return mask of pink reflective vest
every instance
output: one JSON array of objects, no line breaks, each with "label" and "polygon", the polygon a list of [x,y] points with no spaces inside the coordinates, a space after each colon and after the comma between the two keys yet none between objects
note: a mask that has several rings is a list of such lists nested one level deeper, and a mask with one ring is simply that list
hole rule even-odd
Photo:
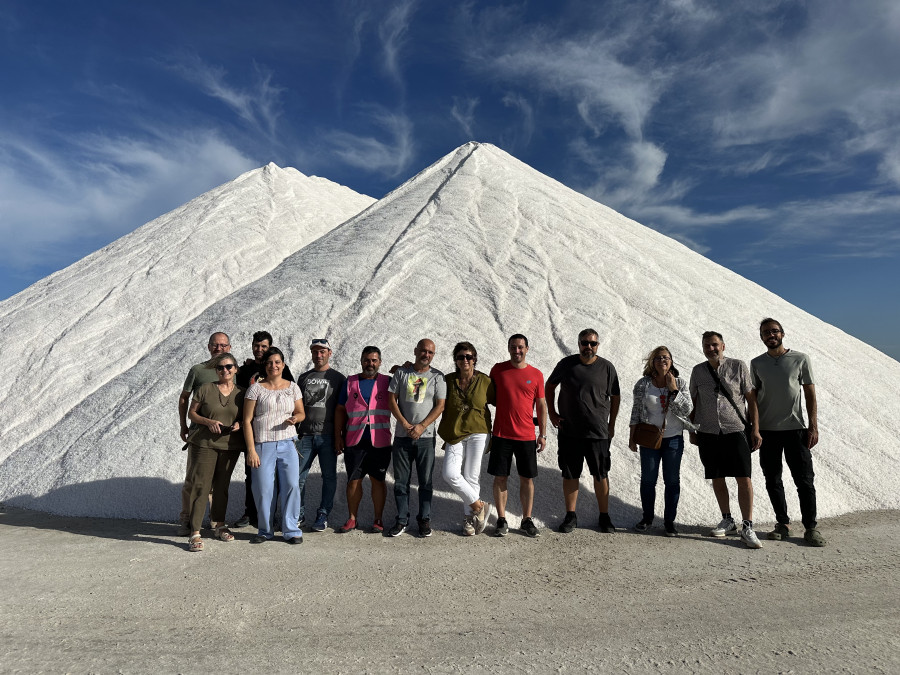
[{"label": "pink reflective vest", "polygon": [[388,406],[390,377],[380,373],[376,378],[368,404],[359,389],[359,375],[353,375],[347,378],[348,396],[345,406],[348,418],[345,442],[346,446],[355,446],[362,440],[364,430],[368,424],[370,436],[373,447],[382,448],[391,446],[391,431],[390,426],[391,414]]}]

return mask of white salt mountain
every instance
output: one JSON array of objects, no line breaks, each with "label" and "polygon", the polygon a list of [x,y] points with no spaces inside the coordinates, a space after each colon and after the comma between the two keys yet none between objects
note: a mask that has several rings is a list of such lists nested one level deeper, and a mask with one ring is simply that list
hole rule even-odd
[{"label": "white salt mountain", "polygon": [[275,268],[284,258],[376,201],[335,183],[271,164],[247,173],[150,222],[65,269],[42,280],[0,304],[0,371],[17,375],[14,385],[0,390],[0,462],[26,441],[38,439],[87,395],[99,389],[150,353],[160,342],[212,304]]},{"label": "white salt mountain", "polygon": [[[893,480],[898,468],[889,383],[900,377],[899,363],[678,243],[571,190],[490,145],[468,144],[454,151],[363,212],[292,255],[271,272],[215,304],[154,347],[137,364],[82,400],[62,422],[21,448],[0,467],[0,497],[11,504],[63,513],[173,520],[184,463],[173,412],[185,371],[205,357],[204,340],[212,328],[223,328],[245,340],[254,329],[267,328],[279,337],[295,373],[305,369],[310,337],[329,337],[335,351],[334,366],[346,373],[357,372],[360,349],[369,343],[382,347],[386,366],[410,358],[415,341],[427,336],[437,341],[436,367],[449,370],[452,345],[463,338],[477,345],[481,370],[507,358],[505,347],[509,334],[523,332],[530,339],[529,361],[548,374],[562,356],[574,352],[577,331],[590,326],[600,331],[600,353],[617,365],[623,392],[610,476],[613,520],[630,526],[639,516],[639,461],[626,444],[632,385],[640,376],[645,354],[659,343],[669,345],[684,376],[701,360],[700,334],[709,328],[725,334],[726,354],[747,360],[764,351],[756,329],[761,318],[772,314],[786,326],[786,346],[811,354],[817,377],[821,441],[815,451],[820,515],[900,506]],[[683,465],[680,523],[717,523],[719,514],[694,448],[688,445]],[[550,447],[541,456],[534,514],[539,522],[555,526],[564,512],[554,433],[550,432]],[[462,506],[440,477],[440,450],[433,518],[437,528],[459,528]],[[578,501],[582,524],[595,524],[596,503],[586,488]],[[758,467],[756,520],[773,520]],[[240,470],[232,489],[231,515],[241,510]],[[342,479],[332,524],[346,518]],[[309,480],[308,503],[316,507],[320,482],[314,473]],[[519,513],[513,479],[509,512]],[[483,495],[490,498],[490,479],[483,471]],[[796,497],[790,496],[791,510],[798,517]],[[362,521],[372,517],[370,507],[363,507]],[[389,497],[385,518],[395,514]]]}]

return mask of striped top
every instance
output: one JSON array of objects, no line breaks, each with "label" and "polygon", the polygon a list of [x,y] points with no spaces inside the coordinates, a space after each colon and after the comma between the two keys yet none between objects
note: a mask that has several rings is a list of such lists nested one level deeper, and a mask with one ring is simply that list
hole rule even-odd
[{"label": "striped top", "polygon": [[302,399],[302,393],[295,382],[291,382],[289,387],[279,390],[270,390],[263,387],[257,381],[249,387],[244,395],[245,400],[256,400],[256,405],[252,425],[254,441],[260,443],[291,439],[297,436],[295,426],[285,421],[293,415],[296,400]]}]

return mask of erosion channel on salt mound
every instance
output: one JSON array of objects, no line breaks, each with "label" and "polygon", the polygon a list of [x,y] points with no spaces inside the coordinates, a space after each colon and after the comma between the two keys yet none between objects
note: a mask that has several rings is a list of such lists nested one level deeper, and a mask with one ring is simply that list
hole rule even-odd
[{"label": "erosion channel on salt mound", "polygon": [[74,405],[138,362],[160,342],[212,304],[275,268],[284,258],[373,203],[374,199],[322,178],[305,176],[295,169],[270,164],[239,177],[150,222],[65,269],[42,280],[0,304],[0,371],[25,375],[0,392],[0,462],[33,437],[40,443],[45,431],[60,420]]},{"label": "erosion channel on salt mound", "polygon": [[[613,519],[627,525],[638,516],[639,462],[626,446],[632,384],[639,378],[645,354],[657,344],[669,345],[684,376],[701,360],[700,333],[711,328],[724,334],[728,355],[748,361],[765,350],[756,333],[759,319],[770,314],[783,321],[787,346],[811,354],[817,377],[821,440],[815,450],[820,516],[856,510],[900,507],[893,481],[899,467],[888,384],[900,377],[900,363],[795,307],[770,292],[673,241],[573,191],[492,146],[470,143],[447,155],[371,207],[290,256],[274,270],[214,304],[147,351],[145,357],[89,395],[80,397],[57,378],[54,384],[81,399],[62,421],[22,446],[0,466],[0,497],[13,505],[70,514],[174,520],[184,465],[175,417],[176,401],[186,369],[205,358],[205,341],[212,329],[228,331],[239,359],[248,356],[251,331],[264,328],[274,333],[295,373],[306,369],[309,337],[328,336],[334,348],[333,366],[346,373],[358,372],[359,351],[366,343],[381,346],[386,366],[409,358],[417,338],[432,337],[439,347],[433,365],[448,371],[452,344],[465,338],[478,346],[481,370],[506,358],[506,336],[524,332],[530,339],[529,361],[547,375],[561,356],[574,352],[577,332],[591,326],[601,333],[599,353],[617,365],[623,394],[610,475]],[[693,447],[687,446],[683,468],[679,522],[698,525],[717,520],[715,502]],[[563,512],[554,432],[541,458],[535,501],[535,518],[553,525]],[[434,520],[438,528],[457,528],[462,507],[441,479],[439,449]],[[756,520],[773,520],[757,464]],[[579,510],[590,523],[597,512],[586,475]],[[229,514],[237,514],[243,502],[242,471],[236,471]],[[319,483],[315,470],[308,483],[307,500],[317,504]],[[346,515],[341,476],[334,521]],[[164,293],[165,281],[146,289],[148,301]],[[516,513],[515,481],[511,481],[511,512]],[[797,515],[796,495],[790,495],[789,508]],[[361,518],[372,517],[366,498]],[[394,518],[390,498],[385,518]]]}]

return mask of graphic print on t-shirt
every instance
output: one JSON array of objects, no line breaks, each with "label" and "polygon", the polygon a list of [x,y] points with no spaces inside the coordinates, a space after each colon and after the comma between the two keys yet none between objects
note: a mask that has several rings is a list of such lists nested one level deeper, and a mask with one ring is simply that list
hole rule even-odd
[{"label": "graphic print on t-shirt", "polygon": [[425,400],[427,389],[428,378],[423,379],[420,375],[413,373],[407,377],[407,400],[419,403],[421,403]]},{"label": "graphic print on t-shirt", "polygon": [[319,379],[309,378],[304,382],[304,405],[307,407],[320,408],[324,408],[331,392],[331,387],[329,381],[324,378]]}]

